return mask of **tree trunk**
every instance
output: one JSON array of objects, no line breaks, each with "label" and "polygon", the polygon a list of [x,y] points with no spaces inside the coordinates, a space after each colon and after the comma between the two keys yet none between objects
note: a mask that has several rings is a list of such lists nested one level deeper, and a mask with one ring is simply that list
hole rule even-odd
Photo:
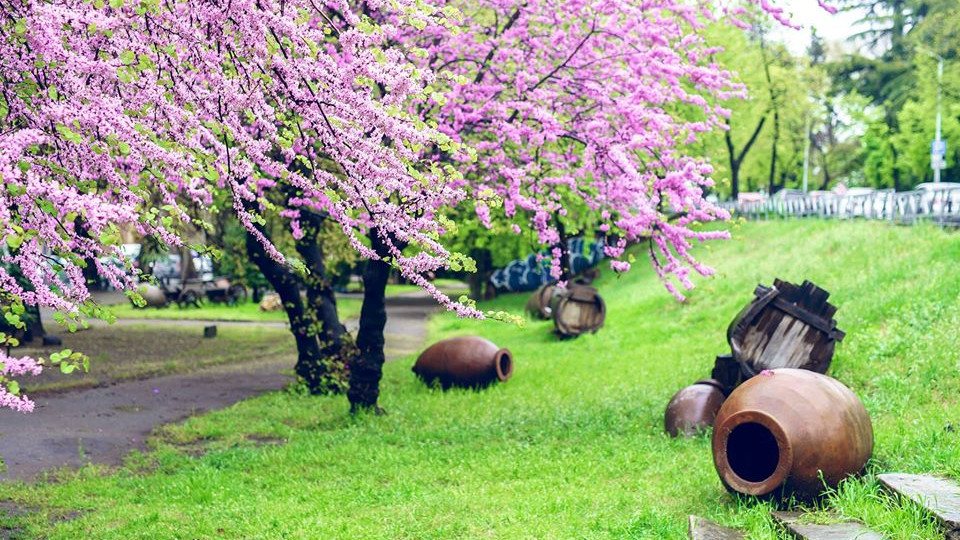
[{"label": "tree trunk", "polygon": [[[351,412],[355,413],[361,410],[372,410],[379,414],[383,412],[378,405],[379,391],[379,384],[382,377],[382,367],[385,360],[384,346],[385,344],[384,331],[387,319],[385,307],[385,289],[391,268],[389,264],[381,260],[368,260],[364,272],[364,296],[361,311],[357,341],[358,354],[352,356],[349,365],[349,383],[348,398],[351,405]],[[373,250],[381,257],[388,256],[387,247],[375,228],[368,233]]]},{"label": "tree trunk", "polygon": [[352,339],[340,320],[337,312],[335,295],[332,284],[326,275],[322,242],[319,235],[325,216],[310,211],[301,211],[301,220],[304,236],[296,242],[296,248],[310,272],[303,280],[307,293],[307,309],[311,312],[313,320],[320,324],[315,330],[321,349],[321,361],[315,364],[302,366],[302,372],[298,369],[298,375],[306,381],[311,393],[321,393],[340,392],[346,385],[346,365],[354,350]]},{"label": "tree trunk", "polygon": [[560,264],[561,272],[560,281],[569,281],[572,277],[572,273],[571,258],[569,248],[569,239],[565,227],[559,217],[555,217],[560,240],[556,246],[560,248],[561,252]]},{"label": "tree trunk", "polygon": [[[0,331],[20,337],[21,343],[29,343],[46,335],[42,321],[39,306],[24,304],[25,311],[20,320],[26,325],[22,329],[6,328],[6,324],[0,325]],[[20,287],[27,291],[35,291],[32,283],[24,276],[19,267],[11,264],[10,273]],[[13,255],[17,255],[17,250],[12,250]]]},{"label": "tree trunk", "polygon": [[892,171],[893,187],[895,191],[901,191],[901,186],[900,171],[898,165],[898,153],[895,146],[891,142],[890,147],[892,155]]},{"label": "tree trunk", "polygon": [[323,379],[325,367],[315,329],[315,317],[305,309],[300,294],[300,279],[290,268],[273,260],[259,241],[248,233],[246,237],[246,247],[248,255],[280,297],[289,320],[291,332],[295,338],[298,354],[295,370],[298,376],[306,382],[312,393],[315,391],[310,382]]},{"label": "tree trunk", "polygon": [[739,163],[737,163],[731,135],[729,129],[725,133],[725,140],[728,151],[728,158],[730,171],[731,189],[731,197],[735,202],[738,198],[739,192]]},{"label": "tree trunk", "polygon": [[747,153],[757,139],[765,123],[766,115],[764,115],[759,121],[749,139],[739,153],[736,153],[732,139],[731,132],[731,127],[728,118],[726,121],[728,128],[724,133],[726,146],[727,147],[731,178],[731,198],[736,200],[739,193],[739,169]]},{"label": "tree trunk", "polygon": [[471,298],[478,300],[484,299],[484,286],[489,276],[490,271],[492,268],[492,254],[489,249],[481,248],[476,248],[471,250],[469,254],[476,262],[477,271],[468,275],[468,280]]},{"label": "tree trunk", "polygon": [[773,130],[774,128],[771,147],[771,159],[768,182],[769,186],[768,193],[773,194],[777,187],[775,180],[776,176],[777,160],[777,148],[780,130],[779,113],[775,108],[773,118],[774,123]]}]

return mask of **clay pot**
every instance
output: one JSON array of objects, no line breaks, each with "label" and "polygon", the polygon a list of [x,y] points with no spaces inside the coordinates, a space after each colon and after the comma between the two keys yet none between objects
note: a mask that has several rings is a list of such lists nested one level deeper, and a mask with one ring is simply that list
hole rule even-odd
[{"label": "clay pot", "polygon": [[565,293],[554,296],[550,303],[556,331],[561,337],[574,337],[587,332],[593,333],[603,326],[605,318],[605,303],[595,287],[583,285],[573,285]]},{"label": "clay pot", "polygon": [[544,284],[535,291],[528,300],[526,304],[526,311],[536,318],[543,319],[551,319],[552,311],[550,306],[552,298],[561,292],[555,284],[549,284]]},{"label": "clay pot", "polygon": [[692,436],[713,426],[715,418],[725,399],[722,384],[718,381],[706,378],[678,391],[669,402],[665,414],[665,428],[668,434],[674,437],[679,435]]},{"label": "clay pot", "polygon": [[505,381],[511,377],[513,369],[512,355],[508,349],[501,349],[488,340],[477,336],[467,336],[447,339],[437,342],[422,352],[411,370],[429,385],[438,380],[444,389],[454,386],[465,387],[484,387],[496,381]]},{"label": "clay pot", "polygon": [[850,389],[831,377],[801,369],[784,368],[763,372],[747,381],[731,393],[717,414],[713,436],[713,453],[715,466],[722,481],[730,490],[749,495],[764,496],[781,489],[804,499],[810,499],[820,494],[825,486],[836,487],[843,478],[860,472],[872,453],[873,437],[871,421],[862,403]]}]

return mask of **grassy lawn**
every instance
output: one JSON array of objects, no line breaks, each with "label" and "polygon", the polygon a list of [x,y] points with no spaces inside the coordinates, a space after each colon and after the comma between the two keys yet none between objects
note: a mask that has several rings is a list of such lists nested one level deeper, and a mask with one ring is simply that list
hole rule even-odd
[{"label": "grassy lawn", "polygon": [[24,379],[27,394],[104,385],[122,381],[186,372],[217,364],[243,362],[266,357],[289,356],[291,369],[295,362],[296,354],[294,343],[288,330],[274,327],[243,327],[219,326],[216,339],[204,339],[201,326],[191,327],[136,324],[132,325],[95,326],[88,330],[60,334],[64,345],[57,347],[16,349],[18,354],[47,355],[65,348],[85,352],[91,359],[89,372],[64,375],[57,369],[47,369],[39,376]]},{"label": "grassy lawn", "polygon": [[[182,320],[187,319],[217,321],[287,322],[287,317],[284,311],[275,311],[269,312],[261,311],[257,303],[249,302],[233,306],[224,304],[205,302],[199,307],[188,307],[180,308],[175,303],[162,308],[137,308],[128,302],[110,306],[110,310],[117,318],[132,319],[163,319]],[[338,297],[337,302],[338,313],[342,319],[359,316],[362,301],[358,298],[348,298]]]},{"label": "grassy lawn", "polygon": [[[932,472],[960,479],[960,331],[960,236],[928,227],[902,228],[880,223],[833,223],[805,221],[746,224],[734,230],[735,239],[700,250],[701,257],[718,269],[718,276],[700,281],[685,303],[675,303],[644,264],[619,279],[606,271],[600,285],[608,305],[607,325],[599,333],[560,343],[552,336],[549,322],[532,322],[521,328],[500,323],[464,321],[442,314],[431,322],[431,339],[476,332],[512,349],[517,363],[513,380],[481,392],[428,390],[409,373],[413,358],[386,365],[381,402],[389,415],[350,417],[343,397],[310,398],[281,392],[270,394],[158,431],[152,452],[132,455],[120,470],[87,469],[62,474],[56,483],[0,486],[0,497],[37,511],[2,522],[26,537],[120,539],[240,538],[247,539],[598,539],[685,538],[686,516],[693,513],[748,530],[750,539],[777,538],[767,514],[772,503],[731,496],[722,488],[712,465],[709,436],[673,440],[662,432],[663,409],[675,390],[709,374],[714,355],[726,351],[725,328],[761,281],[810,279],[831,292],[846,339],[837,349],[831,373],[860,395],[872,416],[877,444],[866,476],[847,482],[820,506],[860,520],[894,539],[937,538],[933,525],[911,508],[889,500],[879,492],[874,474],[887,471]],[[526,296],[507,296],[489,303],[487,308],[521,310]]]}]

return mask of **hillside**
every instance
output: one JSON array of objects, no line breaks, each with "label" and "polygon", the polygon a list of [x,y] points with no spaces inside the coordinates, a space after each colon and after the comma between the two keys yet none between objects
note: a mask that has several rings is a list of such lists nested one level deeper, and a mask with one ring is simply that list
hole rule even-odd
[{"label": "hillside", "polygon": [[[431,322],[431,339],[476,332],[513,351],[517,366],[512,380],[482,392],[427,390],[409,371],[413,358],[387,365],[381,401],[389,415],[350,418],[343,398],[310,398],[288,393],[273,393],[162,431],[153,453],[133,456],[125,469],[109,474],[92,469],[62,476],[59,483],[20,488],[4,486],[0,495],[45,510],[16,523],[30,533],[53,538],[184,538],[179,523],[191,522],[190,538],[503,538],[685,538],[686,516],[691,513],[749,529],[753,538],[775,538],[766,503],[733,497],[722,488],[712,465],[709,437],[673,440],[662,432],[663,409],[674,391],[708,374],[715,355],[726,351],[725,328],[759,283],[811,280],[831,292],[839,326],[848,336],[838,349],[830,372],[861,396],[874,421],[876,446],[867,476],[847,483],[823,505],[897,538],[934,538],[934,528],[912,509],[883,501],[872,474],[889,471],[934,472],[960,478],[960,236],[931,227],[895,227],[883,223],[797,221],[743,224],[734,230],[734,239],[701,249],[701,258],[718,269],[716,277],[701,280],[683,304],[671,299],[645,263],[618,279],[607,271],[599,284],[608,306],[607,325],[597,334],[560,342],[551,333],[550,322],[530,322],[521,328],[503,323],[464,321],[443,314]],[[521,311],[525,294],[490,301],[487,308]],[[66,509],[81,511],[74,520],[50,522]]]}]

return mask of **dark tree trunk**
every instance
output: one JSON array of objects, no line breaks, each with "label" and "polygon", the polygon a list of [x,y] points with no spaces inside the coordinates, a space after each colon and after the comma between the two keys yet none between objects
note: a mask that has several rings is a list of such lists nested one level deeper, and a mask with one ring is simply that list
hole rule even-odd
[{"label": "dark tree trunk", "polygon": [[492,267],[492,254],[489,249],[481,248],[474,248],[469,254],[476,262],[477,271],[468,275],[471,299],[480,300],[484,298],[484,285],[485,285]]},{"label": "dark tree trunk", "polygon": [[[379,385],[382,376],[382,367],[385,360],[384,346],[385,342],[384,333],[387,317],[385,306],[385,289],[391,270],[390,265],[382,260],[368,260],[365,266],[364,275],[364,295],[359,324],[357,343],[358,353],[352,357],[349,366],[349,385],[348,396],[352,412],[363,410],[372,410],[378,413],[384,412],[378,407]],[[368,233],[373,250],[381,257],[388,256],[387,247],[375,228]]]},{"label": "dark tree trunk", "polygon": [[326,274],[322,242],[319,235],[325,216],[310,211],[301,211],[301,220],[304,236],[296,242],[296,247],[310,273],[303,279],[307,293],[307,308],[312,314],[314,320],[320,325],[315,329],[321,350],[322,362],[315,365],[303,365],[303,374],[298,370],[298,375],[306,381],[312,392],[327,392],[340,389],[345,385],[345,366],[354,350],[352,340],[344,325],[340,321],[337,311],[335,294],[331,283]]},{"label": "dark tree trunk", "polygon": [[724,134],[725,141],[728,152],[728,156],[731,178],[731,198],[736,200],[739,193],[739,170],[746,155],[756,140],[765,123],[766,116],[762,116],[752,134],[744,146],[739,153],[736,152],[734,146],[731,134],[729,119],[725,120],[728,127]]},{"label": "dark tree trunk", "polygon": [[776,109],[773,116],[774,124],[774,129],[771,147],[771,159],[768,182],[769,186],[768,193],[772,194],[777,190],[777,185],[775,180],[776,176],[777,160],[777,148],[779,136],[779,113]]},{"label": "dark tree trunk", "polygon": [[[99,276],[96,265],[96,261],[90,257],[85,257],[82,269],[84,280],[89,290],[93,291],[98,290],[102,290]],[[89,234],[81,219],[77,217],[74,221],[74,230],[78,237],[89,239]]]},{"label": "dark tree trunk", "polygon": [[735,202],[738,198],[739,192],[739,164],[736,160],[736,158],[730,130],[728,129],[724,134],[726,146],[728,151],[728,159],[730,171],[731,189],[731,197]]},{"label": "dark tree trunk", "polygon": [[898,153],[896,148],[891,142],[890,146],[893,159],[892,175],[893,179],[893,187],[895,191],[901,191],[901,184],[900,171],[898,165]]},{"label": "dark tree trunk", "polygon": [[323,378],[325,366],[315,328],[315,318],[305,308],[300,295],[301,280],[290,268],[273,260],[259,241],[248,233],[246,237],[246,247],[248,255],[280,297],[288,317],[291,331],[296,341],[298,356],[295,371],[309,386],[312,393],[316,391],[311,385],[311,381],[316,381]]},{"label": "dark tree trunk", "polygon": [[[25,312],[20,318],[25,326],[19,329],[10,327],[8,328],[6,323],[0,324],[0,331],[19,337],[21,343],[29,343],[46,335],[42,321],[39,306],[24,304]],[[10,273],[20,287],[27,291],[33,291],[34,287],[28,279],[21,272],[19,266],[12,265],[10,269]],[[12,254],[17,254],[15,249]]]},{"label": "dark tree trunk", "polygon": [[822,179],[820,190],[825,190],[829,189],[829,185],[832,179],[829,170],[828,162],[826,153],[822,152],[821,153]]},{"label": "dark tree trunk", "polygon": [[569,238],[563,222],[557,216],[555,219],[557,225],[557,229],[560,237],[560,242],[554,247],[559,247],[561,251],[560,265],[561,269],[560,281],[569,281],[572,277],[572,273],[571,258],[569,248]]}]

